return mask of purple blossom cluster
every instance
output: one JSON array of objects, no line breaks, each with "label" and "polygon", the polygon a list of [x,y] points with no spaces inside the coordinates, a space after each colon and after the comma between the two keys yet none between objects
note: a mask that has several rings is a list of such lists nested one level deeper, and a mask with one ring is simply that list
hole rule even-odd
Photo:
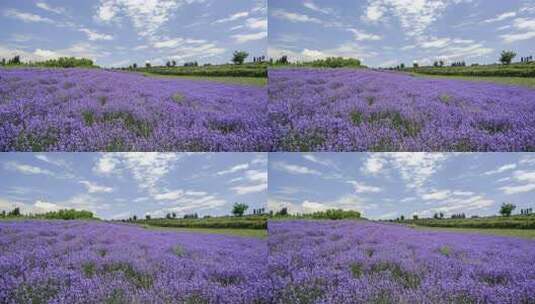
[{"label": "purple blossom cluster", "polygon": [[0,222],[0,303],[186,303],[193,304],[216,303],[271,303],[271,284],[268,277],[266,264],[267,254],[266,241],[252,238],[217,235],[155,231],[125,224],[71,221],[67,222],[27,221]]},{"label": "purple blossom cluster", "polygon": [[494,303],[498,304],[535,303],[535,241],[508,237],[416,230],[401,225],[348,221],[271,221],[268,228],[270,237],[268,241],[269,255],[268,268],[272,278],[275,303],[426,303],[443,304]]},{"label": "purple blossom cluster", "polygon": [[284,151],[535,151],[535,89],[489,83],[457,80],[419,78],[400,73],[347,69],[330,70],[310,69],[275,69],[269,71],[269,112],[278,141],[275,149]]},{"label": "purple blossom cluster", "polygon": [[267,96],[265,88],[260,87],[178,79],[145,77],[140,74],[89,69],[0,69],[0,151],[241,151],[272,151],[274,138],[267,114]]}]

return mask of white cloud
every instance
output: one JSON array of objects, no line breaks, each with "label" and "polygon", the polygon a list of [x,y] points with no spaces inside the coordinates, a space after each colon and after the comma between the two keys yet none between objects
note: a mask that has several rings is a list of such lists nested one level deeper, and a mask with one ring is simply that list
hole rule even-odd
[{"label": "white cloud", "polygon": [[231,188],[236,194],[241,195],[260,192],[266,192],[268,184],[267,183],[268,179],[267,170],[250,170],[246,171],[243,179],[239,179],[245,183]]},{"label": "white cloud", "polygon": [[84,185],[89,193],[108,193],[113,192],[113,188],[104,186],[101,186],[97,184],[93,183],[89,181],[80,181],[79,183]]},{"label": "white cloud", "polygon": [[527,40],[535,38],[535,19],[520,18],[516,18],[513,22],[513,26],[517,32],[506,34],[500,36],[505,43],[511,43],[519,41]]},{"label": "white cloud", "polygon": [[176,162],[181,158],[181,154],[173,153],[160,153],[156,152],[150,153],[137,153],[109,153],[101,154],[93,169],[96,173],[105,175],[112,174],[121,174],[123,170],[127,170],[137,182],[139,187],[146,190],[153,194],[160,193],[156,189],[157,183],[173,169]]},{"label": "white cloud", "polygon": [[518,170],[513,173],[512,177],[517,183],[505,186],[500,188],[504,193],[509,195],[534,191],[535,189],[535,171]]},{"label": "white cloud", "polygon": [[82,28],[78,30],[82,32],[84,32],[87,36],[89,41],[97,41],[101,40],[106,41],[113,40],[113,36],[106,34],[102,34],[86,28]]},{"label": "white cloud", "polygon": [[216,173],[218,175],[224,175],[234,173],[241,171],[246,170],[249,168],[249,164],[247,163],[242,163],[244,164],[239,164],[231,167],[226,170],[223,170]]},{"label": "white cloud", "polygon": [[384,167],[387,163],[387,161],[381,154],[373,153],[367,157],[361,169],[362,172],[366,174],[376,175],[381,172]]},{"label": "white cloud", "polygon": [[52,211],[56,211],[63,208],[63,207],[56,204],[39,200],[38,200],[33,204],[33,208],[34,212],[39,213],[44,213]]},{"label": "white cloud", "polygon": [[308,15],[289,12],[281,9],[276,9],[271,12],[273,17],[280,19],[285,20],[296,23],[315,23],[320,24],[323,22],[322,21],[316,18],[308,16]]},{"label": "white cloud", "polygon": [[318,12],[324,14],[332,14],[333,12],[333,10],[331,8],[321,7],[316,4],[311,0],[305,0],[303,4],[303,6],[313,11]]},{"label": "white cloud", "polygon": [[44,1],[40,1],[36,3],[36,5],[37,7],[50,12],[57,14],[63,14],[66,12],[65,8],[61,7],[53,7],[49,5],[45,2]]},{"label": "white cloud", "polygon": [[175,190],[177,191],[172,191],[164,193],[154,195],[154,199],[161,201],[162,200],[176,200],[180,198],[185,195],[184,191],[182,190]]},{"label": "white cloud", "polygon": [[15,18],[24,22],[30,23],[31,22],[36,23],[40,22],[41,23],[49,23],[51,24],[55,22],[51,19],[35,14],[27,13],[14,9],[8,9],[4,11],[4,15],[7,17]]},{"label": "white cloud", "polygon": [[400,172],[401,176],[406,182],[407,187],[416,189],[421,188],[426,181],[430,178],[442,167],[442,163],[448,158],[448,155],[443,153],[388,153],[387,155],[392,162],[394,168],[395,168]]},{"label": "white cloud", "polygon": [[354,29],[349,29],[347,30],[351,32],[354,34],[355,40],[360,41],[377,41],[382,39],[382,37],[378,35],[368,33]]},{"label": "white cloud", "polygon": [[48,170],[38,167],[24,164],[20,164],[16,162],[9,162],[5,164],[6,169],[16,171],[23,174],[30,175],[45,175],[54,176],[54,173]]},{"label": "white cloud", "polygon": [[248,18],[246,21],[246,27],[250,29],[257,30],[267,30],[268,23],[267,18]]},{"label": "white cloud", "polygon": [[284,171],[291,174],[297,174],[316,175],[320,175],[320,172],[313,169],[308,168],[308,167],[290,164],[289,164],[282,162],[277,162],[273,164],[273,168],[278,169],[276,170]]},{"label": "white cloud", "polygon": [[231,188],[234,191],[239,195],[243,195],[251,193],[263,192],[267,190],[267,184],[258,184],[256,185],[252,185],[238,186]]},{"label": "white cloud", "polygon": [[217,20],[213,22],[214,24],[223,23],[234,21],[239,20],[237,19],[245,18],[249,16],[249,12],[243,11],[244,12],[240,12],[233,14],[226,18],[220,19]]},{"label": "white cloud", "polygon": [[324,204],[316,202],[312,202],[307,200],[305,200],[301,205],[303,213],[311,213],[319,211],[323,211],[329,209],[329,207]]},{"label": "white cloud", "polygon": [[451,196],[452,195],[451,191],[447,190],[444,190],[440,191],[436,191],[428,193],[426,193],[422,195],[422,199],[427,200],[443,200]]},{"label": "white cloud", "polygon": [[302,154],[303,158],[311,162],[325,166],[334,166],[334,165],[331,161],[322,159],[313,154]]},{"label": "white cloud", "polygon": [[502,173],[506,171],[512,170],[516,169],[517,165],[515,164],[506,164],[508,165],[504,165],[494,170],[492,170],[482,173],[485,175],[492,175]]},{"label": "white cloud", "polygon": [[487,19],[482,22],[486,23],[491,23],[496,22],[515,17],[517,15],[516,12],[507,12],[494,17],[496,18]]},{"label": "white cloud", "polygon": [[237,43],[243,43],[251,41],[261,40],[266,38],[267,36],[267,32],[265,31],[260,32],[251,34],[241,34],[233,35],[232,37],[236,42]]},{"label": "white cloud", "polygon": [[468,2],[472,0],[384,0],[369,0],[361,19],[371,22],[378,22],[388,20],[384,16],[389,12],[398,18],[405,33],[409,36],[419,36],[425,32],[429,26],[441,17],[443,13],[449,5],[462,2]]},{"label": "white cloud", "polygon": [[154,38],[160,30],[161,26],[168,22],[181,6],[188,4],[205,2],[202,0],[153,0],[149,1],[141,0],[100,0],[99,6],[95,18],[100,21],[105,22],[111,22],[115,20],[119,20],[119,16],[123,14],[128,17],[131,21],[138,34],[143,37]]},{"label": "white cloud", "polygon": [[382,188],[374,186],[366,185],[365,183],[353,181],[348,181],[349,184],[353,185],[354,188],[356,193],[378,193],[382,191]]}]

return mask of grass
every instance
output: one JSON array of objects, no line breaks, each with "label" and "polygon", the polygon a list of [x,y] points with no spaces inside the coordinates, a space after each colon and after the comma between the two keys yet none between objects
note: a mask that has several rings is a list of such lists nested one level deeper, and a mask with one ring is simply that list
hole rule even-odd
[{"label": "grass", "polygon": [[139,223],[159,227],[179,228],[208,229],[250,229],[265,230],[267,227],[267,216],[256,216],[250,215],[248,216],[238,217],[226,216],[206,218],[190,219],[181,219],[183,218],[169,219],[165,218],[145,220],[139,220],[135,223]]},{"label": "grass", "polygon": [[146,229],[164,231],[185,232],[196,233],[218,234],[244,237],[265,238],[267,237],[267,230],[255,229],[245,229],[223,228],[185,228],[163,227],[159,227],[148,225],[141,225]]},{"label": "grass", "polygon": [[459,76],[451,75],[453,76],[437,75],[431,75],[416,73],[410,73],[410,75],[418,77],[432,78],[445,79],[451,79],[464,80],[478,82],[487,82],[501,84],[520,86],[526,87],[535,88],[535,78],[519,77],[500,77],[492,76],[488,77],[468,76]]},{"label": "grass", "polygon": [[434,231],[442,231],[464,233],[473,233],[493,235],[503,236],[524,238],[531,239],[535,239],[535,230],[521,229],[503,229],[481,228],[449,228],[433,227],[415,226],[413,225],[409,227],[419,230]]},{"label": "grass", "polygon": [[142,72],[142,75],[149,77],[166,78],[184,79],[188,80],[217,82],[230,84],[234,84],[254,86],[266,86],[268,81],[267,78],[253,77],[242,77],[220,76],[195,76],[173,75],[164,75],[156,74],[148,72]]}]

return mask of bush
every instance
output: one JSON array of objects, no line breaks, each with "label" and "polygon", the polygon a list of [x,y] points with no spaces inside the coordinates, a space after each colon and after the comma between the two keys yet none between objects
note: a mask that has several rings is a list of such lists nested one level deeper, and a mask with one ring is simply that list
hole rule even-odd
[{"label": "bush", "polygon": [[[357,219],[361,217],[361,216],[360,212],[356,211],[337,209],[327,209],[329,210],[315,212],[309,215],[311,218],[318,219],[343,220],[341,219]],[[304,216],[307,217],[307,215]]]},{"label": "bush", "polygon": [[360,60],[352,58],[334,57],[327,57],[329,58],[315,60],[309,63],[305,63],[305,65],[309,65],[313,67],[338,68],[349,67],[358,67],[362,66]]},{"label": "bush", "polygon": [[233,217],[227,216],[225,217],[208,217],[193,219],[157,219],[145,220],[144,223],[151,226],[164,227],[189,228],[219,228],[254,229],[267,229],[267,216],[251,216]]},{"label": "bush", "polygon": [[42,217],[46,219],[60,219],[64,220],[87,219],[93,219],[94,217],[93,213],[89,211],[82,210],[68,209],[60,209],[62,210],[48,212],[42,215],[35,215],[38,217]]}]

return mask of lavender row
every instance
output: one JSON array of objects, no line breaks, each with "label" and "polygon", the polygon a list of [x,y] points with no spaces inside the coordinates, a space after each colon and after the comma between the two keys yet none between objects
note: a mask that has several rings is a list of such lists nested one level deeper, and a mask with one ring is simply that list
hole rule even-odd
[{"label": "lavender row", "polygon": [[266,256],[267,250],[265,241],[257,239],[216,235],[151,231],[136,226],[89,222],[72,222],[19,221],[15,222],[0,222],[0,303],[239,303],[271,303],[271,286],[266,269]]},{"label": "lavender row", "polygon": [[269,112],[278,141],[276,149],[287,151],[535,151],[535,89],[480,82],[414,77],[401,73],[346,69],[331,70],[309,69],[277,69],[269,71]]},{"label": "lavender row", "polygon": [[267,115],[267,96],[265,88],[204,81],[195,81],[145,77],[140,74],[83,69],[0,69],[0,151],[268,151],[272,149],[274,137]]},{"label": "lavender row", "polygon": [[307,221],[282,221],[269,223],[269,272],[272,277],[275,303],[431,303],[437,304],[456,303],[535,303],[535,242],[531,240],[474,234],[421,231],[395,224],[384,224],[348,221],[325,221],[321,222]]}]

